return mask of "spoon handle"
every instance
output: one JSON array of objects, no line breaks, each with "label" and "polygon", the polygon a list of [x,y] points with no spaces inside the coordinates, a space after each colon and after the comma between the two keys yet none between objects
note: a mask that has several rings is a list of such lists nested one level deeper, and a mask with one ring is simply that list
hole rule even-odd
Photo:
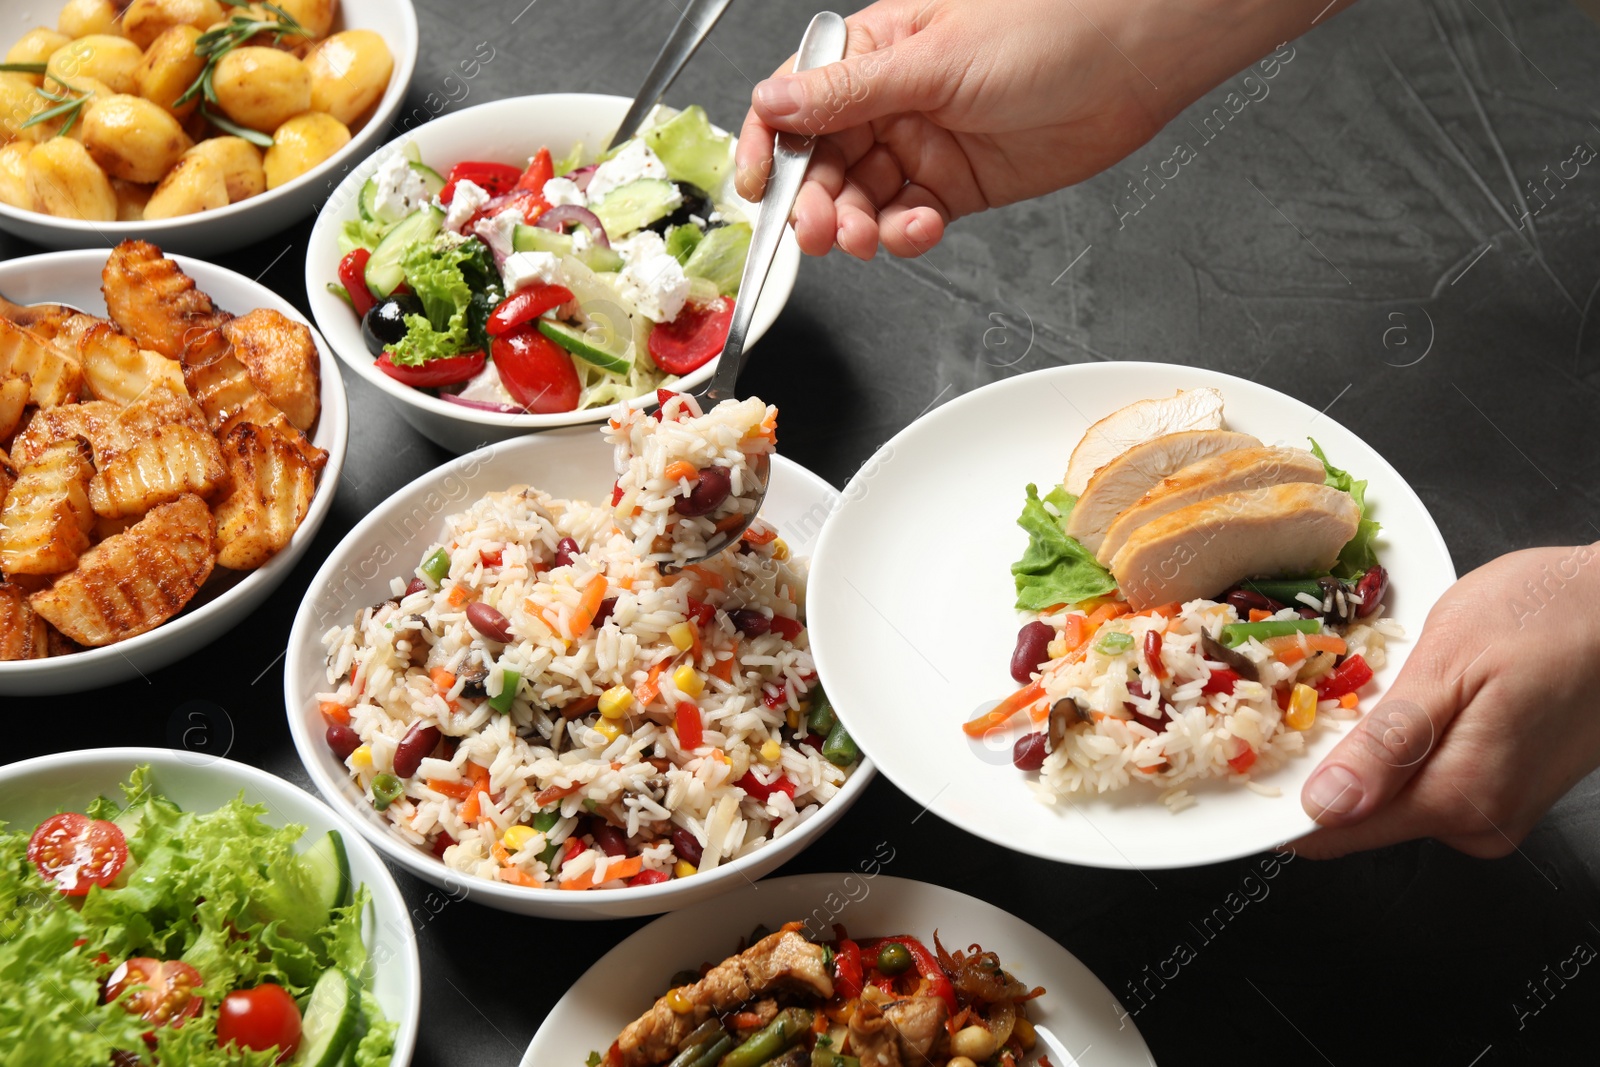
[{"label": "spoon handle", "polygon": [[[775,141],[772,166],[750,244],[729,331],[713,380],[703,397],[712,404],[733,397],[746,339],[762,288],[785,231],[813,151],[815,138],[780,132]],[[811,19],[797,55],[796,71],[803,71],[843,60],[848,32],[843,17],[824,10]]]},{"label": "spoon handle", "polygon": [[632,137],[649,112],[658,102],[730,4],[732,0],[690,0],[672,32],[659,53],[622,122],[601,151]]}]

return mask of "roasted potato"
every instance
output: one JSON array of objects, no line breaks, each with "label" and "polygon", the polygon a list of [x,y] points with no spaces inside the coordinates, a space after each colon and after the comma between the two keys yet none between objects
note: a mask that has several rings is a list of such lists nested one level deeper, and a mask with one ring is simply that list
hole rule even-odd
[{"label": "roasted potato", "polygon": [[0,444],[9,441],[20,426],[30,394],[30,380],[27,374],[0,381]]},{"label": "roasted potato", "polygon": [[17,480],[17,473],[4,449],[0,449],[0,507],[3,507],[4,501],[10,490]]},{"label": "roasted potato", "polygon": [[[38,27],[29,31],[16,41],[5,54],[4,63],[46,63],[53,53],[70,42],[71,38],[54,30],[44,27]],[[42,75],[23,75],[37,85],[42,83]]]},{"label": "roasted potato", "polygon": [[[67,136],[82,142],[83,117],[93,101],[114,95],[106,85],[93,77],[84,76],[74,80],[70,90],[51,81],[48,88],[53,93],[75,99],[85,99],[86,103],[76,111],[45,120],[18,130],[18,140],[43,143],[59,136]],[[55,107],[53,102],[35,94],[39,111]],[[23,120],[31,121],[31,116]]]},{"label": "roasted potato", "polygon": [[144,513],[154,506],[170,502],[187,492],[208,498],[220,487],[227,474],[216,439],[208,432],[179,424],[170,424],[160,427],[153,436],[137,440],[128,451],[111,462],[103,464],[89,485],[89,501],[96,515],[113,518]]},{"label": "roasted potato", "polygon": [[314,38],[321,38],[327,35],[332,26],[338,10],[338,0],[282,0],[276,5],[289,15]]},{"label": "roasted potato", "polygon": [[80,436],[50,445],[34,462],[18,468],[17,478],[0,509],[0,572],[7,576],[59,574],[72,568],[90,544],[87,534],[94,520],[87,489],[94,473],[90,444]]},{"label": "roasted potato", "polygon": [[312,47],[304,61],[311,74],[311,110],[330,114],[348,127],[368,113],[385,93],[393,72],[394,61],[386,43],[380,35],[370,30],[350,30],[335,34]]},{"label": "roasted potato", "polygon": [[213,69],[212,82],[218,105],[229,119],[248,128],[270,134],[292,117],[308,110],[310,106],[311,80],[310,72],[304,63],[293,55],[270,47],[247,46],[235,49],[222,57]]},{"label": "roasted potato", "polygon": [[253,382],[243,364],[230,350],[218,331],[216,345],[192,353],[196,358],[183,360],[184,376],[190,393],[206,417],[208,428],[221,440],[236,424],[251,423],[277,433],[292,445],[307,461],[313,471],[320,470],[327,457],[326,452],[311,444],[276,406],[270,403]]},{"label": "roasted potato", "polygon": [[72,38],[78,38],[93,35],[105,35],[120,36],[122,32],[121,16],[124,5],[112,0],[69,0],[62,9],[58,21],[58,28],[62,34]]},{"label": "roasted potato", "polygon": [[33,210],[33,199],[28,183],[28,158],[33,144],[23,141],[0,145],[0,202],[26,210]]},{"label": "roasted potato", "polygon": [[275,310],[257,309],[229,321],[224,327],[224,334],[236,357],[243,363],[252,381],[275,407],[281,410],[295,427],[304,432],[311,429],[318,418],[321,386],[319,356],[309,328]]},{"label": "roasted potato", "polygon": [[88,331],[76,344],[75,349],[82,366],[88,392],[97,399],[110,401],[124,407],[137,402],[153,389],[163,389],[183,396],[187,395],[180,364],[158,353],[140,348],[132,338],[118,332],[108,324]]},{"label": "roasted potato", "polygon": [[118,179],[112,179],[111,183],[117,202],[117,221],[143,221],[144,211],[154,189],[153,185],[129,182]]},{"label": "roasted potato", "polygon": [[215,0],[130,0],[122,17],[123,30],[127,37],[142,49],[147,49],[164,33],[172,28],[180,26],[201,29],[224,19],[224,8]]},{"label": "roasted potato", "polygon": [[32,461],[46,446],[78,434],[90,441],[97,465],[103,468],[127,452],[139,441],[155,434],[161,427],[171,424],[182,424],[198,430],[207,429],[204,415],[190,396],[161,389],[153,389],[133,403],[121,408],[109,401],[92,401],[38,411],[13,442],[14,463],[18,465]]},{"label": "roasted potato", "polygon": [[70,403],[80,395],[83,387],[83,373],[77,361],[65,353],[55,344],[8,320],[0,319],[0,379],[26,375],[30,382],[29,400],[42,409]]},{"label": "roasted potato", "polygon": [[225,207],[229,202],[225,176],[222,171],[211,159],[204,157],[188,157],[180,159],[155,188],[144,208],[144,218],[149,221],[182,216]]},{"label": "roasted potato", "polygon": [[221,441],[230,479],[231,492],[216,505],[218,564],[231,570],[252,570],[262,565],[287,544],[308,510],[315,488],[315,473],[302,455],[281,436],[249,422],[235,425]]},{"label": "roasted potato", "polygon": [[199,93],[180,105],[175,102],[184,95],[204,69],[205,59],[195,54],[195,43],[201,32],[189,25],[177,25],[166,30],[149,45],[136,72],[137,91],[140,96],[170,112],[177,119],[184,120],[194,113],[200,101]]},{"label": "roasted potato", "polygon": [[237,136],[220,136],[197,142],[185,156],[208,158],[222,170],[230,202],[237,202],[265,191],[266,181],[261,150],[249,142]]},{"label": "roasted potato", "polygon": [[214,568],[214,519],[200,497],[186,494],[173,503],[157,506],[132,527],[103,541],[83,555],[74,571],[57,578],[50,587],[30,596],[30,606],[63,634],[82,645],[97,647],[120,641],[148,631],[174,617],[194,596]]},{"label": "roasted potato", "polygon": [[143,59],[143,49],[124,37],[97,34],[78,38],[52,53],[47,62],[46,75],[75,86],[78,78],[89,77],[102,82],[115,93],[132,93],[137,91],[137,70]]},{"label": "roasted potato", "polygon": [[117,200],[108,178],[81,143],[68,138],[58,137],[32,147],[28,159],[28,190],[38,209],[55,216],[93,221],[113,221],[117,216]]},{"label": "roasted potato", "polygon": [[268,189],[273,189],[295,179],[323,162],[349,142],[351,135],[347,126],[331,116],[320,112],[307,112],[289,120],[275,130],[272,146],[265,151],[264,167]]},{"label": "roasted potato", "polygon": [[138,183],[158,183],[193,144],[176,119],[157,104],[134,95],[118,94],[107,98],[93,100],[82,119],[82,141],[93,159],[110,177]]},{"label": "roasted potato", "polygon": [[124,240],[112,250],[102,271],[102,291],[111,319],[140,345],[175,360],[183,358],[189,342],[221,327],[231,316],[217,309],[207,294],[156,246],[146,241]]},{"label": "roasted potato", "polygon": [[19,138],[36,141],[35,127],[23,127],[33,116],[45,110],[52,105],[37,93],[33,78],[26,74],[14,72],[0,72],[0,140],[10,141]]},{"label": "roasted potato", "polygon": [[50,654],[48,634],[49,628],[45,620],[34,612],[27,601],[27,593],[16,584],[0,581],[0,661],[14,661],[43,658]]},{"label": "roasted potato", "polygon": [[14,438],[10,449],[13,465],[19,468],[36,462],[48,447],[58,442],[80,436],[89,441],[99,456],[104,446],[110,443],[111,429],[122,411],[117,405],[101,401],[93,401],[37,410]]}]

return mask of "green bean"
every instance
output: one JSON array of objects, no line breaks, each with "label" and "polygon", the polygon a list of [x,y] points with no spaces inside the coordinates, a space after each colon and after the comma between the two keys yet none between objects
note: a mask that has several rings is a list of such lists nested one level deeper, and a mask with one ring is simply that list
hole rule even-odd
[{"label": "green bean", "polygon": [[721,1023],[714,1017],[709,1019],[682,1041],[679,1046],[680,1052],[668,1065],[668,1067],[683,1067],[700,1062],[719,1039],[731,1041],[724,1032]]},{"label": "green bean", "polygon": [[772,1023],[756,1033],[718,1062],[718,1067],[759,1067],[779,1055],[812,1025],[813,1013],[802,1008],[787,1008],[780,1011]]},{"label": "green bean", "polygon": [[1253,638],[1262,641],[1277,637],[1298,634],[1318,634],[1321,629],[1321,619],[1294,619],[1266,621],[1251,623],[1232,623],[1224,626],[1220,634],[1222,644],[1229,648],[1237,648]]},{"label": "green bean", "polygon": [[715,1067],[733,1045],[733,1038],[725,1033],[713,1043],[705,1048],[699,1057],[690,1061],[681,1067]]},{"label": "green bean", "polygon": [[1313,597],[1320,603],[1325,595],[1317,578],[1305,579],[1259,580],[1248,580],[1241,583],[1241,587],[1284,604],[1296,604],[1298,594],[1305,593]]},{"label": "green bean", "polygon": [[846,730],[842,722],[836,722],[823,745],[821,753],[825,759],[839,767],[849,767],[860,760],[860,750]]},{"label": "green bean", "polygon": [[521,677],[520,672],[503,668],[501,672],[502,676],[500,693],[488,699],[488,705],[497,712],[504,714],[509,712],[516,694]]},{"label": "green bean", "polygon": [[542,833],[547,833],[555,827],[560,820],[559,810],[555,811],[542,811],[537,813],[532,820],[532,825],[534,829]]},{"label": "green bean", "polygon": [[397,776],[387,773],[381,773],[373,779],[372,788],[374,798],[373,805],[376,810],[383,811],[404,793],[404,785]]},{"label": "green bean", "polygon": [[807,719],[808,731],[819,736],[825,737],[832,731],[837,720],[831,701],[822,689],[818,687],[812,698],[812,706]]},{"label": "green bean", "polygon": [[1094,650],[1105,655],[1117,655],[1127,651],[1133,647],[1134,641],[1132,635],[1119,631],[1105,631],[1094,645]]}]

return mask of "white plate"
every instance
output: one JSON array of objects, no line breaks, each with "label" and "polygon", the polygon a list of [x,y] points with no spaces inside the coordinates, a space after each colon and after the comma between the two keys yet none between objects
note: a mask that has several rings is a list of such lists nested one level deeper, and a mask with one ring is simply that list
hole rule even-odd
[{"label": "white plate", "polygon": [[[32,695],[68,693],[103,687],[153,672],[201,648],[244,620],[283,582],[310,545],[331,508],[346,453],[349,411],[338,366],[314,326],[311,331],[320,356],[321,413],[310,440],[329,454],[307,514],[288,545],[262,567],[242,575],[218,568],[182,613],[157,629],[113,645],[49,659],[0,663],[0,695]],[[63,302],[100,316],[106,314],[99,281],[108,252],[103,249],[60,252],[0,262],[0,293],[18,303]],[[256,308],[269,308],[310,326],[305,317],[285,298],[240,274],[200,261],[175,255],[174,260],[220,308],[239,315]]]},{"label": "white plate", "polygon": [[137,765],[150,765],[155,787],[186,811],[211,811],[242,794],[247,802],[266,805],[268,821],[274,825],[299,824],[308,828],[301,845],[308,845],[330,830],[338,830],[344,839],[353,881],[368,887],[373,904],[365,918],[365,939],[374,968],[374,993],[388,1019],[397,1024],[393,1067],[409,1064],[415,1044],[420,1012],[421,980],[415,933],[405,901],[379,856],[313,795],[258,768],[219,758],[161,748],[109,748],[50,755],[13,763],[0,768],[0,817],[10,828],[31,827],[59,810],[80,810],[98,795],[121,799],[120,786]]},{"label": "white plate", "polygon": [[[622,1029],[651,1006],[676,971],[716,962],[731,954],[758,924],[776,930],[783,922],[811,920],[810,929],[822,930],[839,921],[854,938],[903,934],[919,937],[931,946],[935,929],[950,950],[976,943],[997,953],[1003,966],[1027,986],[1044,986],[1046,993],[1029,1004],[1029,1020],[1048,1029],[1073,1057],[1098,1067],[1146,1067],[1154,1062],[1136,1026],[1107,987],[1083,964],[1044,933],[991,904],[937,885],[867,873],[825,873],[768,880],[649,924],[606,954],[562,997],[541,1025],[523,1058],[521,1067],[580,1067],[592,1049],[602,1055]],[[1055,1067],[1070,1067],[1073,1061],[1050,1053]]]},{"label": "white plate", "polygon": [[[388,88],[365,123],[352,131],[351,141],[322,164],[278,188],[216,210],[165,220],[129,222],[95,222],[58,218],[0,203],[0,230],[51,249],[108,248],[129,237],[148,240],[168,251],[204,256],[239,249],[292,226],[312,214],[328,198],[342,176],[390,133],[409,87],[416,64],[419,38],[415,10],[410,0],[342,0],[334,30],[367,29],[382,35],[393,56],[394,68]],[[61,3],[32,0],[0,0],[0,54],[30,29],[43,24],[52,27]]]},{"label": "white plate", "polygon": [[[507,911],[551,917],[590,919],[646,915],[681,908],[762,876],[803,850],[825,832],[864,791],[874,772],[863,760],[834,799],[788,834],[741,858],[706,873],[649,886],[580,892],[529,888],[457,874],[432,855],[401,839],[372,807],[328,748],[315,694],[329,690],[321,636],[332,627],[347,623],[358,609],[390,598],[389,579],[410,572],[438,537],[446,517],[465,509],[488,492],[528,483],[561,498],[595,500],[607,496],[614,481],[612,451],[596,428],[584,428],[517,438],[461,456],[409,484],[375,509],[338,544],[309,586],[290,633],[285,668],[285,694],[291,733],[301,758],[321,794],[389,858],[425,880],[463,890],[478,902]],[[834,492],[826,482],[780,455],[772,463],[772,485],[762,514],[782,531],[813,522]]]},{"label": "white plate", "polygon": [[1273,799],[1223,781],[1187,784],[1200,803],[1174,816],[1151,789],[1141,787],[1052,807],[1034,800],[1023,773],[1010,766],[1011,734],[990,748],[972,744],[959,725],[1016,688],[1008,667],[1021,617],[1015,610],[1011,567],[1028,543],[1016,522],[1028,482],[1045,491],[1063,479],[1069,453],[1090,424],[1129,402],[1212,385],[1224,395],[1227,425],[1273,443],[1306,447],[1314,435],[1334,464],[1370,481],[1366,502],[1384,527],[1377,549],[1392,578],[1385,615],[1404,624],[1408,638],[1389,642],[1388,662],[1362,700],[1365,708],[1393,682],[1434,602],[1456,578],[1448,551],[1424,504],[1388,462],[1353,433],[1299,401],[1249,381],[1206,370],[1153,363],[1102,363],[1054,368],[1009,378],[953,400],[889,440],[843,492],[844,504],[825,526],[815,554],[808,605],[820,678],[855,740],[895,784],[943,819],[1021,853],[1111,869],[1192,866],[1251,854],[1300,836],[1314,828],[1298,796],[1311,771],[1341,737],[1340,729],[1316,728],[1306,752],[1256,780],[1283,790]]},{"label": "white plate", "polygon": [[[379,371],[362,338],[360,322],[347,303],[327,290],[330,283],[337,284],[338,238],[344,223],[357,217],[359,190],[387,159],[414,142],[422,160],[444,174],[457,162],[476,159],[522,166],[542,146],[559,159],[581,142],[591,154],[613,133],[632,101],[625,97],[588,94],[551,94],[499,100],[443,115],[388,144],[349,174],[324,208],[308,243],[305,282],[312,313],[339,357],[359,375],[395,402],[403,418],[420,432],[454,453],[543,429],[603,422],[618,410],[617,405],[556,414],[506,414],[465,408],[403,385]],[[800,255],[792,230],[785,233],[759,298],[746,349],[766,334],[786,303],[798,274]],[[711,376],[718,361],[713,360],[680,380],[673,388],[693,392]],[[634,406],[656,402],[652,392],[631,402]],[[744,204],[749,219],[754,223],[756,206]]]}]

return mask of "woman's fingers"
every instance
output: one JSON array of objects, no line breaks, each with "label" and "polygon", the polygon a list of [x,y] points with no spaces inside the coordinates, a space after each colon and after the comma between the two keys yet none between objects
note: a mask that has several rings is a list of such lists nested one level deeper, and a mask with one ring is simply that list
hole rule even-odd
[{"label": "woman's fingers", "polygon": [[925,186],[912,182],[904,186],[879,213],[879,234],[884,247],[897,257],[912,258],[922,255],[938,243],[950,218],[949,212],[936,194]]}]

